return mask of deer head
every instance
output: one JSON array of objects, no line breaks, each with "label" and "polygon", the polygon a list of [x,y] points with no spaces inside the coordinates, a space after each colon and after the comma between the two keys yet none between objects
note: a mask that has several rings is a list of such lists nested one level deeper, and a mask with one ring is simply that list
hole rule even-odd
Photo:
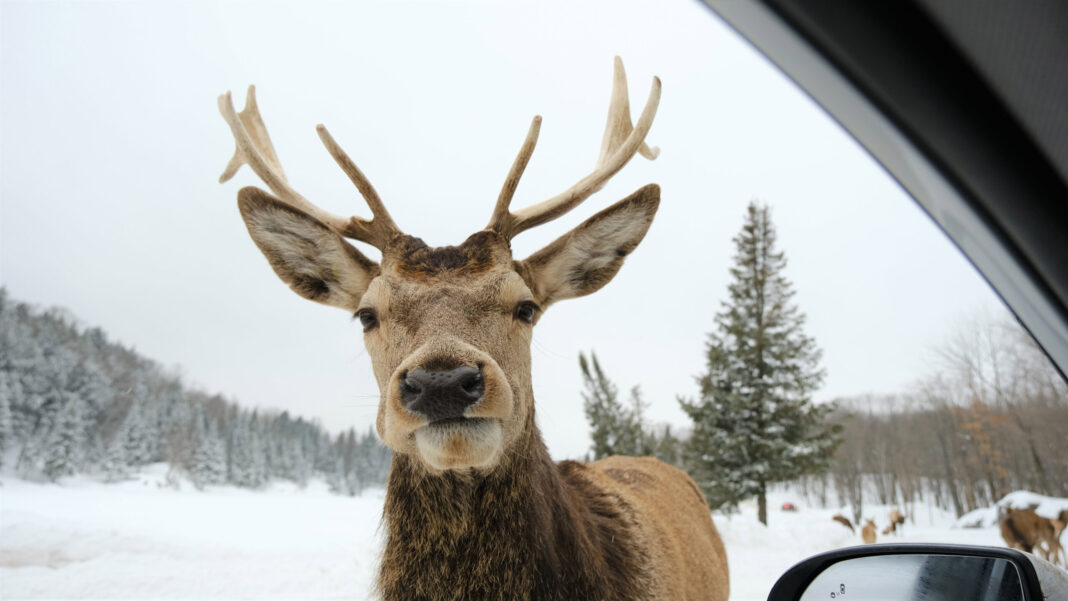
[{"label": "deer head", "polygon": [[[372,219],[336,216],[314,205],[289,186],[258,110],[253,86],[249,88],[245,109],[236,113],[229,92],[219,98],[219,107],[235,138],[237,151],[219,180],[224,182],[247,163],[274,194],[249,186],[238,192],[238,204],[249,233],[278,276],[303,298],[351,311],[363,324],[364,338],[381,392],[376,426],[381,438],[396,452],[410,456],[431,471],[471,468],[491,469],[525,436],[535,435],[530,352],[532,328],[554,302],[593,293],[607,283],[643,238],[659,205],[659,187],[650,184],[597,214],[530,257],[517,262],[512,255],[509,241],[520,232],[565,214],[603,186],[637,153],[654,160],[658,152],[643,143],[653,121],[660,96],[660,81],[654,77],[650,96],[636,124],[632,125],[624,69],[617,56],[608,118],[599,157],[593,171],[561,194],[513,213],[511,199],[536,143],[542,119],[536,115],[502,189],[488,225],[457,246],[433,248],[399,230],[372,185],[321,124],[317,127],[321,141],[370,206]],[[381,249],[381,263],[369,259],[344,238],[365,242]]]}]

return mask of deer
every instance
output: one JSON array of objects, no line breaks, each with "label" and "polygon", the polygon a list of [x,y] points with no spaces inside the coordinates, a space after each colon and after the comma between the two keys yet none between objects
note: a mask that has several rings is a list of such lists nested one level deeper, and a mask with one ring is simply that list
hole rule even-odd
[{"label": "deer", "polygon": [[835,514],[831,519],[841,524],[850,530],[850,532],[855,534],[855,530],[853,525],[848,518],[840,514]]},{"label": "deer", "polygon": [[882,531],[882,535],[886,536],[892,533],[899,534],[905,522],[905,517],[899,509],[895,508],[890,511],[888,516],[889,522],[888,526]]},{"label": "deer", "polygon": [[[607,284],[643,239],[659,206],[660,186],[651,183],[596,214],[522,261],[512,257],[511,240],[518,234],[566,214],[602,187],[637,154],[653,161],[660,150],[645,143],[659,104],[662,83],[655,76],[644,109],[632,123],[623,62],[616,56],[607,122],[594,169],[560,194],[515,211],[510,204],[538,138],[542,119],[535,115],[501,190],[487,225],[456,246],[432,247],[399,229],[372,184],[321,123],[316,129],[323,145],[369,206],[371,219],[333,214],[308,201],[289,185],[260,114],[253,85],[248,88],[244,110],[236,112],[230,92],[219,97],[218,106],[235,139],[236,151],[219,180],[224,183],[246,164],[271,191],[246,186],[237,193],[238,208],[248,233],[277,276],[302,298],[350,312],[359,323],[380,394],[375,430],[393,453],[382,516],[385,538],[376,589],[383,600],[538,599],[600,599],[726,600],[729,592],[727,556],[702,492],[685,472],[653,458],[611,457],[589,463],[552,460],[536,422],[531,370],[532,329],[552,304],[593,293]],[[371,245],[381,251],[381,261],[372,261],[347,239]]]},{"label": "deer", "polygon": [[861,530],[861,535],[862,539],[865,544],[874,544],[876,541],[877,531],[877,527],[872,518],[868,518]]},{"label": "deer", "polygon": [[[1031,553],[1037,551],[1046,559],[1056,564],[1062,561],[1068,562],[1068,558],[1063,557],[1064,551],[1059,539],[1064,529],[1065,522],[1060,519],[1051,519],[1040,516],[1032,510],[1015,510],[1007,507],[1006,513],[1000,522],[1000,532],[1007,546]],[[1062,510],[1061,516],[1065,515]]]},{"label": "deer", "polygon": [[1056,565],[1059,564],[1068,568],[1068,555],[1066,555],[1060,540],[1062,534],[1068,524],[1068,520],[1064,520],[1066,511],[1062,511],[1057,519],[1051,519],[1050,524],[1052,528],[1051,534],[1047,541],[1047,559]]}]

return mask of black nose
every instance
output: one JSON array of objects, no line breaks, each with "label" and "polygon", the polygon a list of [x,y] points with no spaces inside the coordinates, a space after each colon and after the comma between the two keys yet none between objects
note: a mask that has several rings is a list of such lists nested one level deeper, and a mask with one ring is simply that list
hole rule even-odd
[{"label": "black nose", "polygon": [[484,391],[484,385],[481,371],[478,367],[464,366],[448,370],[436,370],[414,369],[403,376],[400,384],[403,404],[409,411],[424,415],[432,422],[446,419],[463,417],[464,410],[482,398]]}]

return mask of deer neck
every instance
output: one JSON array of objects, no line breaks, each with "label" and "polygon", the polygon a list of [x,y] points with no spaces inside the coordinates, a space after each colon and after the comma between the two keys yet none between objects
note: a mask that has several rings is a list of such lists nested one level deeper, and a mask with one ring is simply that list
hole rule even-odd
[{"label": "deer neck", "polygon": [[493,472],[479,473],[474,470],[431,474],[406,455],[395,454],[388,484],[384,514],[387,536],[378,585],[384,600],[411,599],[440,600],[451,599],[633,599],[642,597],[644,552],[632,546],[634,524],[599,490],[584,476],[585,465],[572,462],[553,464],[532,416],[528,429]]}]

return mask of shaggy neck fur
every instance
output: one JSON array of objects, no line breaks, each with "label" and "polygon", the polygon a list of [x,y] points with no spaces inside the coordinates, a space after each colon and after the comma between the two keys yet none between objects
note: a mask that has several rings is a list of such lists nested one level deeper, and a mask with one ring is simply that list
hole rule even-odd
[{"label": "shaggy neck fur", "polygon": [[647,552],[634,540],[636,527],[630,507],[619,497],[597,489],[588,478],[585,465],[569,461],[553,464],[532,418],[527,429],[497,468],[486,475],[471,471],[430,474],[407,455],[395,454],[389,481],[384,516],[388,530],[378,586],[384,600],[454,600],[507,599],[563,600],[567,599],[630,600],[648,597]]}]

